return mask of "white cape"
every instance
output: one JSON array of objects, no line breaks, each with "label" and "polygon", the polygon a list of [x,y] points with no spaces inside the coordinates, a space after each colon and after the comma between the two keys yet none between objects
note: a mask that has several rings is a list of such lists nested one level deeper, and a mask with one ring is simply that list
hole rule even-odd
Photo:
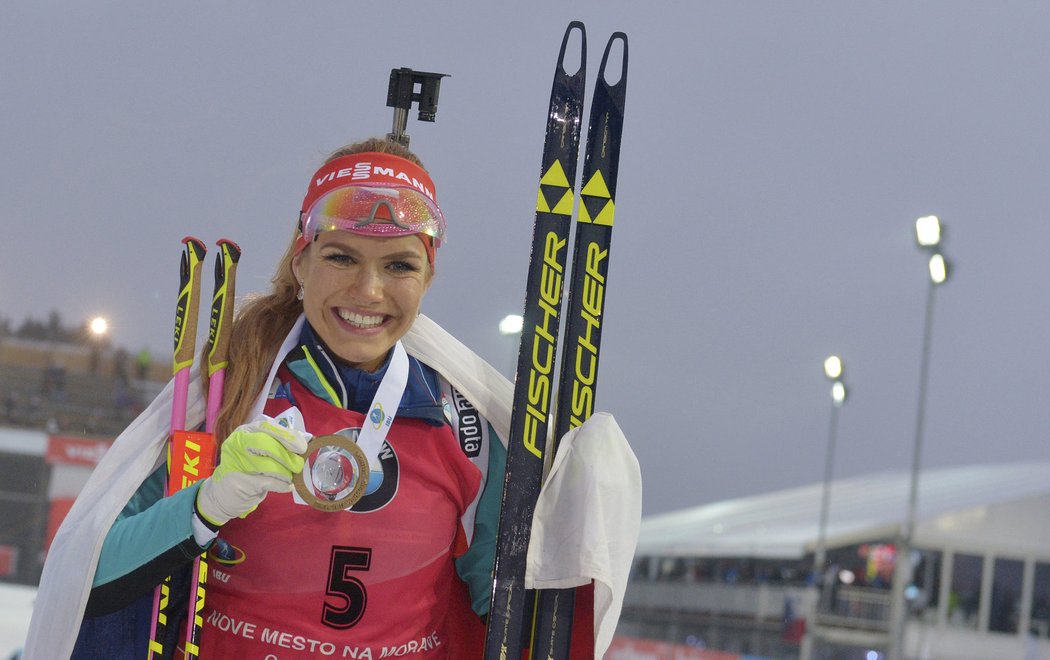
[{"label": "white cape", "polygon": [[[641,482],[637,460],[611,415],[599,414],[568,435],[562,442],[538,501],[527,559],[526,588],[563,588],[595,582],[594,615],[596,659],[601,657],[612,640],[638,535],[641,515]],[[55,660],[71,656],[104,538],[114,520],[142,482],[162,462],[170,425],[173,385],[170,381],[161,394],[121,433],[92,474],[57,533],[45,564],[23,655],[24,660]],[[403,339],[407,352],[437,370],[487,418],[504,444],[509,435],[512,386],[507,379],[430,319],[421,315]],[[203,422],[205,407],[198,371],[193,369],[191,380],[186,426],[193,428]],[[296,345],[302,319],[291,330],[279,353],[282,357]],[[269,386],[260,393],[253,413],[261,413]],[[268,383],[272,380],[282,359],[272,366]]]}]

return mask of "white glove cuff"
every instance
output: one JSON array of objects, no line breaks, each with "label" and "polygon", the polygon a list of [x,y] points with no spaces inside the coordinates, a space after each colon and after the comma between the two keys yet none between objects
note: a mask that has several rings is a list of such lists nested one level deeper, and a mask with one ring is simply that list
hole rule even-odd
[{"label": "white glove cuff", "polygon": [[191,521],[192,526],[193,536],[198,546],[204,548],[214,540],[217,536],[218,532],[207,525],[194,510]]}]

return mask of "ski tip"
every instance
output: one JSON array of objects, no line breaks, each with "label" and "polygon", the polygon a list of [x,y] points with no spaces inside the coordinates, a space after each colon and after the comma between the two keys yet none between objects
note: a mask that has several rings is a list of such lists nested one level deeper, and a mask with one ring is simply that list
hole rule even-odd
[{"label": "ski tip", "polygon": [[[628,40],[627,36],[624,32],[618,31],[611,35],[606,45],[599,70],[598,79],[610,87],[614,87],[625,83],[627,75],[628,57]],[[606,72],[610,57],[617,42],[621,43],[621,62],[619,72],[615,82],[609,82]]]},{"label": "ski tip", "polygon": [[[569,77],[573,77],[584,74],[586,67],[586,31],[583,22],[576,20],[569,23],[564,34],[559,53],[558,62],[558,67],[560,71]],[[579,61],[567,64],[575,65],[573,74],[568,75],[566,65],[566,55],[568,51],[569,43],[575,31],[579,32],[580,38]]]}]

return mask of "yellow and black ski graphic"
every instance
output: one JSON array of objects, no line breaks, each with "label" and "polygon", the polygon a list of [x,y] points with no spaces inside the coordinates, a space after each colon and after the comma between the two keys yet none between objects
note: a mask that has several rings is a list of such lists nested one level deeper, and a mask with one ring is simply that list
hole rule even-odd
[{"label": "yellow and black ski graphic", "polygon": [[544,213],[553,213],[562,215],[571,216],[573,211],[573,192],[572,187],[559,160],[555,160],[540,179],[540,184],[536,211]]}]

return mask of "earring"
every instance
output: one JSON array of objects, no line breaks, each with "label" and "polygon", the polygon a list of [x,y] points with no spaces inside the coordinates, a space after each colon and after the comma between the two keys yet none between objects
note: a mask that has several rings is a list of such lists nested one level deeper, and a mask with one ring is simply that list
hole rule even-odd
[{"label": "earring", "polygon": [[299,281],[299,288],[296,295],[296,299],[300,301],[304,300],[305,291],[303,283]]}]

